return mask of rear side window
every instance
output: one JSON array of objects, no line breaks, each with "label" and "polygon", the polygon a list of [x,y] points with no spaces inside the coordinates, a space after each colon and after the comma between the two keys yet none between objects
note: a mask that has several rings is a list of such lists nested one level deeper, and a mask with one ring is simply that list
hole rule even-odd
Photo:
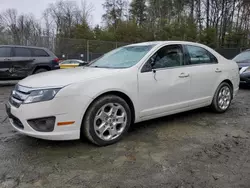
[{"label": "rear side window", "polygon": [[186,45],[186,48],[188,52],[189,56],[189,64],[193,65],[196,64],[201,64],[216,63],[218,62],[215,56],[209,52],[205,49],[201,47],[189,45]]},{"label": "rear side window", "polygon": [[48,57],[49,56],[47,52],[45,50],[41,49],[32,49],[33,53],[33,57]]},{"label": "rear side window", "polygon": [[18,57],[31,57],[31,53],[30,49],[26,48],[24,48],[16,47],[15,50],[15,56]]},{"label": "rear side window", "polygon": [[10,57],[11,55],[11,48],[9,47],[0,47],[0,57]]}]

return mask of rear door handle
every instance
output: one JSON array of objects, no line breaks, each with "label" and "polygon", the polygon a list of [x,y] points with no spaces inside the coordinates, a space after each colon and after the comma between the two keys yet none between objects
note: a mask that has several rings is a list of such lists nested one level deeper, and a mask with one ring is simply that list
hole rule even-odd
[{"label": "rear door handle", "polygon": [[217,73],[221,73],[222,71],[218,68],[216,68],[215,72]]},{"label": "rear door handle", "polygon": [[6,61],[10,61],[12,59],[8,58],[3,59]]},{"label": "rear door handle", "polygon": [[180,78],[184,78],[189,77],[189,74],[183,73],[182,72],[179,76]]}]

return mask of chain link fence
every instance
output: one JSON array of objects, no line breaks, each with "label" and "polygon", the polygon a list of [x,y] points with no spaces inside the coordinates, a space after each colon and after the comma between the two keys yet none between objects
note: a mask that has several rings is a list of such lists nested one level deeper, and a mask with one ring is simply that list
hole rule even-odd
[{"label": "chain link fence", "polygon": [[[93,40],[80,39],[51,37],[41,36],[35,36],[27,38],[22,37],[22,41],[19,37],[14,38],[10,36],[6,35],[0,35],[0,45],[17,45],[32,46],[45,47],[49,49],[55,53],[60,59],[81,59],[88,62],[99,57],[104,54],[116,48],[123,46],[130,44],[128,43],[107,41]],[[220,48],[214,49],[227,58],[231,59],[232,58],[247,48],[233,48],[223,47],[225,48]]]},{"label": "chain link fence", "polygon": [[72,59],[72,58],[85,60],[86,61],[90,61],[97,58],[110,51],[116,48],[127,45],[130,43],[114,42],[108,41],[92,40],[80,39],[66,38],[44,37],[46,36],[38,37],[36,36],[31,39],[25,39],[25,38],[21,40],[17,38],[17,39],[7,35],[0,35],[0,45],[14,45],[33,46],[44,47],[49,49],[55,53],[60,59]]}]

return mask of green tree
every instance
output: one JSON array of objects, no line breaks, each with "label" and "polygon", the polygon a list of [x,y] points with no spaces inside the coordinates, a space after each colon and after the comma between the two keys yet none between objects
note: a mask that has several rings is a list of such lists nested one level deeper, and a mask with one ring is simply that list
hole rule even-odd
[{"label": "green tree", "polygon": [[106,0],[104,4],[103,5],[104,11],[105,9],[105,14],[102,16],[104,21],[107,23],[105,24],[109,26],[111,25],[116,29],[119,23],[120,22],[121,22],[126,15],[125,13],[126,5],[127,5],[125,0]]},{"label": "green tree", "polygon": [[136,24],[140,26],[145,22],[147,14],[147,11],[146,0],[133,0],[130,5],[130,11],[131,17],[134,21],[135,19]]}]

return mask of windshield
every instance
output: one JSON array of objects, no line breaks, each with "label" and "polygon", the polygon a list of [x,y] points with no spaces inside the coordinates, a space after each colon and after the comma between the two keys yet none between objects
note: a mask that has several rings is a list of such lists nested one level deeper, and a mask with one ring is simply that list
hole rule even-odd
[{"label": "windshield", "polygon": [[248,60],[250,60],[250,51],[245,51],[247,52],[243,52],[239,54],[234,58],[232,59],[237,62]]},{"label": "windshield", "polygon": [[110,68],[127,68],[131,67],[136,64],[151,50],[154,45],[145,45],[143,46],[128,46],[119,48],[110,52],[106,54],[100,58],[94,61],[90,66],[91,67]]}]

